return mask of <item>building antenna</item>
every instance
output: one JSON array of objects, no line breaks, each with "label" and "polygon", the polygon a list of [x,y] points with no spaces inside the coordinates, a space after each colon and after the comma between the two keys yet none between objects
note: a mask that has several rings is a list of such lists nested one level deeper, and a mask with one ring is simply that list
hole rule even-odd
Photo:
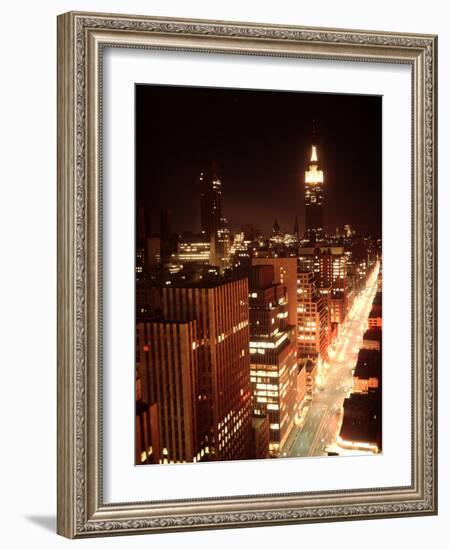
[{"label": "building antenna", "polygon": [[312,143],[313,145],[317,145],[316,140],[316,120],[314,119],[312,119]]}]

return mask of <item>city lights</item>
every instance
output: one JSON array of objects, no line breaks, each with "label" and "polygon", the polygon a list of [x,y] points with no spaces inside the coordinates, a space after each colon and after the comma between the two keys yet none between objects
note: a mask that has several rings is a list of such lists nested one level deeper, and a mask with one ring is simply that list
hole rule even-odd
[{"label": "city lights", "polygon": [[[296,163],[289,169],[290,179],[285,187],[274,166],[265,180],[262,172],[247,166],[233,146],[234,140],[245,152],[238,135],[220,134],[212,118],[205,134],[216,137],[217,151],[209,155],[200,149],[207,140],[190,145],[186,139],[176,150],[177,134],[165,143],[170,152],[156,169],[160,188],[150,188],[151,168],[141,175],[137,188],[141,202],[136,229],[136,435],[135,464],[182,464],[225,460],[381,453],[382,449],[381,397],[382,393],[382,246],[377,221],[371,237],[359,224],[362,215],[352,213],[359,198],[345,195],[354,183],[343,178],[357,178],[357,192],[362,188],[362,171],[352,174],[352,165],[345,166],[339,143],[329,143],[329,130],[322,142],[313,131],[284,145]],[[185,128],[198,138],[198,128],[187,111]],[[171,170],[170,159],[181,159],[176,171]],[[268,155],[261,148],[260,163]],[[263,202],[268,190],[272,200]],[[250,180],[245,194],[245,178]]]}]

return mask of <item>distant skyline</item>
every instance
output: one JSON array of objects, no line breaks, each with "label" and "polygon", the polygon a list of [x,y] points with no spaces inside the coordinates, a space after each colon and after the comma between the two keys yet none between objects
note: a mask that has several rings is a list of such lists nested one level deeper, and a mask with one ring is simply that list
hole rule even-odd
[{"label": "distant skyline", "polygon": [[282,229],[292,233],[296,215],[299,220],[300,233],[304,232],[304,172],[308,166],[313,138],[313,119],[315,123],[319,163],[325,177],[325,230],[332,234],[336,227],[348,223],[363,233],[381,236],[382,112],[382,97],[371,96],[170,86],[137,85],[136,90],[136,199],[147,207],[151,231],[159,232],[159,215],[161,208],[169,211],[171,226],[175,232],[200,230],[198,177],[212,159],[216,162],[222,184],[223,213],[232,231],[239,230],[243,224],[251,223],[267,234],[276,219]]}]

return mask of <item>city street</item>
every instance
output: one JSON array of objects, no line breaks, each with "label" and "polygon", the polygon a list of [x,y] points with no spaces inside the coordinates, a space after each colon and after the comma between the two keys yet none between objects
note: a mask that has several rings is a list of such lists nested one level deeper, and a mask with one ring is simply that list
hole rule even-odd
[{"label": "city street", "polygon": [[318,374],[310,408],[304,421],[289,438],[282,452],[283,456],[295,457],[300,456],[322,456],[327,454],[325,450],[328,446],[334,444],[338,435],[342,418],[344,398],[350,394],[352,383],[352,378],[363,336],[368,326],[368,318],[377,289],[377,277],[380,265],[376,264],[366,284],[365,289],[361,290],[356,298],[343,326],[337,341],[329,351],[329,363],[322,366]]}]

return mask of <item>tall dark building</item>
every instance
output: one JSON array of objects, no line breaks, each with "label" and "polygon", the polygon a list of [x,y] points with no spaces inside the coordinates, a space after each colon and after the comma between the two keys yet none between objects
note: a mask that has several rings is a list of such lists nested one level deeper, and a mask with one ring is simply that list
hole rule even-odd
[{"label": "tall dark building", "polygon": [[226,218],[223,217],[221,200],[222,190],[222,184],[219,177],[214,162],[208,171],[201,172],[199,180],[200,182],[200,203],[201,225],[201,233],[210,241],[210,263],[222,270],[229,267],[230,257],[229,255],[231,240]]},{"label": "tall dark building", "polygon": [[298,216],[296,216],[295,219],[293,231],[293,233],[298,240],[299,240],[300,236],[299,235],[299,223]]},{"label": "tall dark building", "polygon": [[221,227],[222,219],[222,207],[221,203],[222,185],[221,181],[217,175],[216,169],[212,166],[208,171],[201,172],[199,180],[200,186],[200,203],[201,225],[201,231],[211,238],[217,236],[218,232]]},{"label": "tall dark building", "polygon": [[161,264],[165,267],[170,260],[171,253],[173,252],[173,239],[170,226],[169,219],[169,215],[167,210],[161,210],[160,215],[160,256]]},{"label": "tall dark building", "polygon": [[309,168],[305,173],[305,238],[312,243],[322,240],[324,236],[324,217],[323,213],[324,193],[324,180],[323,171],[318,169],[318,164],[317,149],[315,145],[312,145],[312,149]]},{"label": "tall dark building", "polygon": [[144,206],[138,205],[136,213],[136,233],[135,237],[136,249],[136,263],[135,267],[136,273],[136,278],[138,279],[142,278],[146,268],[146,253],[147,239],[150,233],[148,214]]},{"label": "tall dark building", "polygon": [[136,245],[139,247],[145,247],[146,241],[150,234],[151,233],[150,228],[149,218],[149,214],[147,210],[144,206],[139,205],[137,206],[136,229]]}]

